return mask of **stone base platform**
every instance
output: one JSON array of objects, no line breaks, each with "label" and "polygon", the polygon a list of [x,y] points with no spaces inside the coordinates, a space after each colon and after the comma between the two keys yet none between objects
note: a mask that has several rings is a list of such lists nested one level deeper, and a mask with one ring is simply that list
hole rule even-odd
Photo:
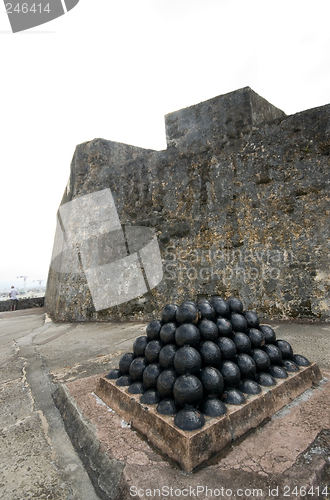
[{"label": "stone base platform", "polygon": [[190,472],[215,455],[239,438],[262,423],[319,381],[322,377],[318,367],[315,363],[308,367],[301,368],[299,372],[289,374],[288,379],[277,379],[276,387],[264,388],[262,393],[254,396],[247,396],[247,402],[241,406],[227,405],[227,413],[219,418],[206,417],[206,422],[203,428],[188,432],[178,429],[174,424],[173,417],[160,415],[156,411],[156,405],[143,405],[139,403],[140,395],[132,395],[127,392],[128,387],[118,387],[115,380],[109,380],[104,377],[100,378],[95,393],[100,398],[113,410],[117,413],[137,431],[146,437],[148,441],[165,455],[179,464],[185,472]]},{"label": "stone base platform", "polygon": [[[147,498],[162,500],[169,498],[184,499],[233,500],[259,497],[265,500],[296,500],[317,499],[328,500],[330,496],[330,371],[322,370],[323,379],[256,428],[245,434],[209,460],[188,474],[173,461],[167,459],[153,447],[112,409],[93,393],[100,379],[100,374],[60,384],[53,396],[57,407],[61,414],[68,434],[89,475],[100,498],[104,500],[143,500]],[[304,488],[309,492],[307,497]]]},{"label": "stone base platform", "polygon": [[[117,413],[93,393],[100,379],[100,374],[60,384],[53,396],[57,407],[61,414],[67,431],[101,499],[106,500],[135,500],[178,498],[217,500],[222,499],[233,500],[259,497],[265,500],[299,500],[330,499],[330,371],[322,370],[323,378],[269,419],[237,440],[189,474],[159,453]],[[304,488],[309,492],[307,497]]]}]

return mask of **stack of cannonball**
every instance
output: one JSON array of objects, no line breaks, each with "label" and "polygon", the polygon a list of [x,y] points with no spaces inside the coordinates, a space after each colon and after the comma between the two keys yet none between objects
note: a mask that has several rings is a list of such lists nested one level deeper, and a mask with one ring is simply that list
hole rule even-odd
[{"label": "stack of cannonball", "polygon": [[225,300],[217,295],[208,300],[204,299],[194,302],[187,299],[179,305],[167,304],[162,310],[161,319],[151,321],[146,328],[146,336],[137,337],[133,345],[133,352],[124,354],[120,360],[118,369],[111,370],[106,377],[110,379],[116,379],[117,386],[128,386],[128,392],[140,396],[140,404],[156,405],[157,412],[164,415],[174,415],[174,425],[183,430],[193,430],[201,428],[205,422],[205,416],[218,417],[226,413],[228,404],[241,406],[246,400],[246,395],[261,393],[261,386],[274,386],[277,379],[287,378],[289,372],[298,372],[301,366],[307,366],[311,363],[302,355],[293,354],[291,345],[286,340],[277,340],[273,329],[267,325],[260,325],[258,315],[252,311],[244,311],[242,302],[238,298],[232,297]]}]

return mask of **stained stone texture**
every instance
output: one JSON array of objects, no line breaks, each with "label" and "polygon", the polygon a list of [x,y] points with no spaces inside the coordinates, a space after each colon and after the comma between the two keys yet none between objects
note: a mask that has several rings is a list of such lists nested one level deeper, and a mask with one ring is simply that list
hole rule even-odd
[{"label": "stained stone texture", "polygon": [[[258,315],[276,318],[311,318],[328,319],[330,313],[328,250],[330,234],[328,209],[329,201],[330,105],[287,116],[247,87],[176,112],[166,115],[167,150],[152,151],[100,139],[96,139],[77,146],[72,162],[70,178],[60,206],[79,197],[110,188],[121,226],[144,226],[154,230],[160,249],[163,275],[141,291],[140,295],[112,307],[95,306],[86,275],[80,266],[72,273],[51,266],[45,302],[47,311],[55,321],[95,321],[115,319],[151,319],[159,316],[163,303],[181,303],[183,297],[203,297],[216,294],[226,297],[239,294],[247,310],[253,310],[258,303]],[[113,292],[110,273],[105,284],[100,273],[97,291]]]}]

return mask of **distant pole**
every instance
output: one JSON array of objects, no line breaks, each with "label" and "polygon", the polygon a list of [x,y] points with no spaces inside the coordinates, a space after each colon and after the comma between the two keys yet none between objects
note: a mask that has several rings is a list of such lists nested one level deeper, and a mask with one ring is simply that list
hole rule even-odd
[{"label": "distant pole", "polygon": [[21,277],[24,281],[24,293],[27,294],[26,281],[26,279],[29,277],[27,276],[17,276],[17,279],[21,279]]}]

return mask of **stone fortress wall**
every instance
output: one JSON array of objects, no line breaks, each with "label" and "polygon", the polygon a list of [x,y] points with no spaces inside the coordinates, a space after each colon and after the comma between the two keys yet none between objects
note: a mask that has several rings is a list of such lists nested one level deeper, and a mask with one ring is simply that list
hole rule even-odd
[{"label": "stone fortress wall", "polygon": [[[110,188],[121,226],[142,226],[155,229],[162,261],[162,276],[158,284],[139,296],[118,305],[96,310],[84,267],[61,268],[61,258],[50,268],[45,302],[47,311],[55,321],[86,321],[150,319],[157,316],[166,303],[179,302],[186,298],[196,299],[215,294],[225,297],[236,295],[243,301],[245,310],[256,309],[259,315],[275,318],[306,318],[328,320],[330,315],[330,271],[329,260],[330,246],[329,197],[330,163],[330,104],[288,116],[247,87],[170,114],[165,117],[167,150],[153,151],[100,139],[77,145],[71,165],[70,178],[60,206],[78,198]],[[98,275],[99,291],[111,285],[102,283],[102,275]],[[82,264],[78,248],[77,262]]]}]

